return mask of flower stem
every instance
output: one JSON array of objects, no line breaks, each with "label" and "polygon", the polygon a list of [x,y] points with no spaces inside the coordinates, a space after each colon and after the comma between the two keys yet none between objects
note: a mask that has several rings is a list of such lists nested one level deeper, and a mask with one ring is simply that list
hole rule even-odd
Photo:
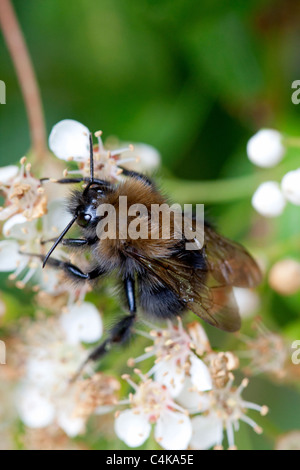
[{"label": "flower stem", "polygon": [[29,123],[31,137],[32,149],[40,162],[47,156],[46,131],[43,111],[39,89],[33,67],[25,41],[24,37],[21,30],[14,10],[10,0],[0,0],[0,24],[6,43],[11,55],[16,71],[22,92],[24,100]]},{"label": "flower stem", "polygon": [[261,181],[261,177],[257,174],[250,175],[227,179],[222,180],[208,181],[166,180],[163,183],[163,187],[172,197],[176,202],[193,203],[197,202],[202,203],[226,203],[240,199],[251,197],[257,187]]},{"label": "flower stem", "polygon": [[299,166],[299,155],[287,157],[278,167],[270,169],[261,169],[249,175],[245,175],[226,179],[202,181],[192,181],[176,179],[165,179],[162,183],[163,188],[171,195],[173,200],[179,203],[206,203],[208,204],[232,202],[246,198],[250,199],[257,188],[263,181],[275,181],[280,182],[283,176],[289,171],[293,170]]},{"label": "flower stem", "polygon": [[300,148],[300,138],[296,137],[288,137],[284,139],[283,143],[288,147]]}]

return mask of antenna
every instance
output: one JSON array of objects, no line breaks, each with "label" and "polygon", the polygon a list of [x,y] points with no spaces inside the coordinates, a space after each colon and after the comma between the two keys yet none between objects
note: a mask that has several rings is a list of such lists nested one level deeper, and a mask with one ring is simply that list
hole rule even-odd
[{"label": "antenna", "polygon": [[93,150],[92,133],[89,134],[90,153],[90,183],[92,184],[94,181],[94,165]]},{"label": "antenna", "polygon": [[72,226],[75,222],[77,218],[77,214],[69,223],[52,246],[51,248],[44,259],[43,264],[43,268],[45,267],[47,262],[49,258],[60,242]]}]

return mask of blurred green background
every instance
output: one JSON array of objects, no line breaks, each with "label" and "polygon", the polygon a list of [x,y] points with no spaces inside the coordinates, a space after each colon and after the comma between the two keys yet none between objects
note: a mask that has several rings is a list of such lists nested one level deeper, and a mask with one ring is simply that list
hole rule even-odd
[{"label": "blurred green background", "polygon": [[[299,0],[200,0],[75,0],[71,2],[56,0],[14,0],[14,5],[28,44],[41,90],[48,132],[57,121],[67,118],[79,120],[93,130],[103,129],[104,137],[115,135],[125,141],[144,142],[155,146],[161,153],[163,166],[160,174],[164,177],[209,181],[259,173],[247,159],[245,149],[248,138],[261,127],[273,127],[292,135],[299,135],[300,108],[291,103],[292,82],[300,78],[300,4]],[[247,196],[225,204],[214,204],[207,209],[224,233],[238,239],[247,237],[253,247],[271,244],[275,245],[272,255],[274,262],[279,256],[275,244],[285,245],[286,240],[299,232],[299,208],[289,207],[281,218],[271,223],[271,229],[248,236],[249,228],[257,219],[250,202],[252,185]],[[28,151],[30,144],[26,114],[17,78],[7,49],[0,34],[0,79],[5,81],[7,88],[7,105],[0,105],[0,166],[15,162]],[[299,402],[299,394],[258,380],[249,392],[253,400],[273,406],[272,424],[267,425],[272,436],[299,425],[299,415],[293,411]],[[292,339],[300,330],[299,314],[300,306],[299,296],[283,300],[264,286],[263,303],[265,317],[278,327],[287,328]],[[246,448],[273,447],[270,438],[252,437],[239,445]],[[299,151],[291,152],[292,168],[299,166]],[[209,331],[217,344],[221,334]],[[298,250],[294,252],[287,246],[290,255],[300,256]],[[202,202],[195,191],[193,202]],[[226,197],[226,191],[218,197]],[[286,404],[281,407],[284,396]]]},{"label": "blurred green background", "polygon": [[[232,2],[224,0],[138,0],[127,2],[120,0],[76,0],[70,2],[55,0],[14,0],[14,4],[30,50],[41,89],[48,130],[61,119],[70,117],[81,121],[92,129],[102,128],[106,136],[114,133],[122,140],[143,141],[156,146],[162,153],[164,165],[177,176],[195,179],[215,178],[223,175],[251,171],[251,165],[243,158],[246,139],[262,125],[297,127],[300,109],[291,104],[291,82],[300,77],[299,39],[299,2],[295,0],[261,0]],[[0,41],[1,79],[7,83],[7,104],[0,107],[0,163],[4,164],[14,161],[26,152],[29,146],[29,137],[24,106],[12,63],[2,37]]]}]

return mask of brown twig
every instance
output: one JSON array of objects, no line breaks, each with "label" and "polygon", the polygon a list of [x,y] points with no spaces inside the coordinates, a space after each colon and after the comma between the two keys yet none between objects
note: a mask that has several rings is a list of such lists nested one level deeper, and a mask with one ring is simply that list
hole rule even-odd
[{"label": "brown twig", "polygon": [[10,0],[0,0],[0,24],[6,43],[11,55],[16,71],[24,99],[30,129],[32,148],[36,156],[41,161],[47,154],[46,133],[44,117],[39,89],[33,67],[25,41],[13,7]]}]

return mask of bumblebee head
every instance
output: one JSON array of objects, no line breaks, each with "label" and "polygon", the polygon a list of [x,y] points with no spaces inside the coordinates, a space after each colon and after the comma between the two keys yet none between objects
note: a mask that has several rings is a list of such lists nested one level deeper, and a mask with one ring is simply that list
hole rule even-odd
[{"label": "bumblebee head", "polygon": [[101,204],[101,200],[108,192],[112,191],[112,185],[107,181],[96,179],[94,176],[94,164],[93,151],[92,134],[89,135],[90,147],[90,178],[83,178],[81,181],[87,182],[86,186],[81,190],[77,190],[73,192],[69,200],[69,211],[73,216],[71,220],[60,235],[55,241],[51,248],[45,257],[43,263],[44,268],[49,258],[55,249],[73,225],[75,222],[84,229],[96,228],[97,223],[99,222],[99,218],[97,215],[97,207]]}]

